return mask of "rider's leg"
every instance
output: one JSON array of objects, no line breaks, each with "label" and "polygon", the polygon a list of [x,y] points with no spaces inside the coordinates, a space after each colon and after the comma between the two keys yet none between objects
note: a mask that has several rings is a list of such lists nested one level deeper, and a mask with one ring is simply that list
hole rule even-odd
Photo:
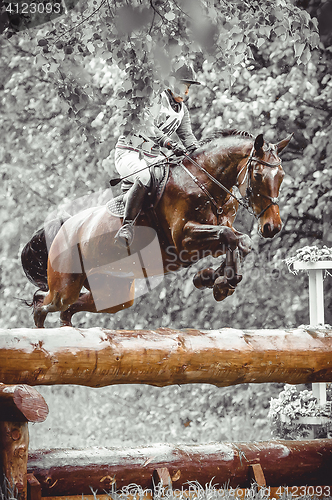
[{"label": "rider's leg", "polygon": [[122,244],[126,246],[130,246],[133,240],[134,234],[134,223],[142,208],[144,200],[148,190],[148,187],[141,182],[138,177],[128,192],[126,196],[127,198],[125,206],[125,211],[123,220],[122,225],[115,236],[116,242]]},{"label": "rider's leg", "polygon": [[126,246],[131,244],[133,239],[134,233],[133,227],[136,219],[142,208],[145,197],[147,193],[151,178],[150,176],[149,167],[137,173],[136,172],[146,166],[147,167],[147,164],[144,159],[140,159],[138,153],[134,152],[129,152],[126,154],[116,155],[116,168],[122,176],[132,173],[132,178],[135,182],[126,195],[125,211],[122,226],[116,234],[115,238],[118,243]]}]

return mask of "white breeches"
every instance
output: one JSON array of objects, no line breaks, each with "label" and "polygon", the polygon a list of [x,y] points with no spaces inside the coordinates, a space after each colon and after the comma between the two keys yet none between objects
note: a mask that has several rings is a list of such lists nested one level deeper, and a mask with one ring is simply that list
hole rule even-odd
[{"label": "white breeches", "polygon": [[[141,160],[139,153],[135,151],[126,150],[126,149],[115,148],[115,167],[122,178],[128,175],[131,176],[127,178],[133,182],[138,178],[145,186],[149,186],[151,178],[150,172],[150,168],[145,168],[143,167],[148,167],[161,160],[165,158],[162,155],[152,158],[145,156]],[[144,168],[144,169],[139,172],[136,171]]]}]

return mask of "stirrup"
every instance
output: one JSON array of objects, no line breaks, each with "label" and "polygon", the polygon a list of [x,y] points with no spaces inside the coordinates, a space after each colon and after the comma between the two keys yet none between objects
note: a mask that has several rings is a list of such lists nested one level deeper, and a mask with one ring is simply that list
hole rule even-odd
[{"label": "stirrup", "polygon": [[134,237],[134,229],[133,224],[127,223],[126,223],[119,229],[114,238],[117,245],[118,244],[126,248],[132,244]]}]

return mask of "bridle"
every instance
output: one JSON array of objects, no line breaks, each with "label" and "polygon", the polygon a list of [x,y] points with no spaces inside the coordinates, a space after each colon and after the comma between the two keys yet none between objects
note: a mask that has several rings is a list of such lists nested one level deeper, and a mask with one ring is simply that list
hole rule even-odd
[{"label": "bridle", "polygon": [[[273,163],[267,162],[258,158],[253,155],[255,150],[253,145],[253,147],[247,161],[238,174],[236,180],[236,184],[239,188],[243,184],[247,177],[247,184],[246,193],[243,199],[245,200],[248,211],[258,219],[268,210],[271,206],[279,204],[279,197],[272,197],[268,195],[260,193],[260,196],[264,197],[270,200],[270,204],[265,207],[258,215],[254,214],[251,203],[250,199],[253,194],[252,182],[253,164],[254,162],[273,168],[281,166],[281,163]],[[243,179],[239,185],[239,178],[242,172],[247,166],[246,173],[243,178]]]},{"label": "bridle", "polygon": [[[241,199],[235,195],[203,167],[193,160],[189,155],[185,154],[184,155],[188,160],[196,166],[208,176],[210,180],[232,197],[252,215],[258,220],[272,205],[278,205],[279,201],[278,197],[273,197],[263,194],[260,195],[270,200],[270,204],[266,207],[257,215],[254,213],[251,202],[251,198],[253,194],[253,189],[251,184],[251,180],[253,169],[253,163],[258,163],[272,168],[281,166],[281,163],[270,163],[254,156],[255,148],[253,146],[249,156],[245,164],[241,169],[237,176],[236,182],[236,186],[239,187],[243,184],[246,178],[248,179],[246,193]],[[217,215],[221,215],[223,211],[222,207],[217,202],[213,196],[194,174],[181,163],[182,167],[200,188],[208,197],[216,209]],[[239,177],[245,168],[247,168],[246,173],[240,184],[238,183]]]}]

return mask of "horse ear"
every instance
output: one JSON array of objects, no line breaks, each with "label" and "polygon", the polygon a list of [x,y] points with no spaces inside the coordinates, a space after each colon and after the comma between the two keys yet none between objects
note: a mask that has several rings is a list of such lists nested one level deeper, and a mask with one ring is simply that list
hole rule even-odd
[{"label": "horse ear", "polygon": [[258,152],[262,149],[264,142],[263,134],[259,134],[256,138],[255,140],[254,147],[255,151]]},{"label": "horse ear", "polygon": [[293,133],[291,134],[283,140],[276,144],[277,152],[278,154],[288,145],[294,134]]}]

